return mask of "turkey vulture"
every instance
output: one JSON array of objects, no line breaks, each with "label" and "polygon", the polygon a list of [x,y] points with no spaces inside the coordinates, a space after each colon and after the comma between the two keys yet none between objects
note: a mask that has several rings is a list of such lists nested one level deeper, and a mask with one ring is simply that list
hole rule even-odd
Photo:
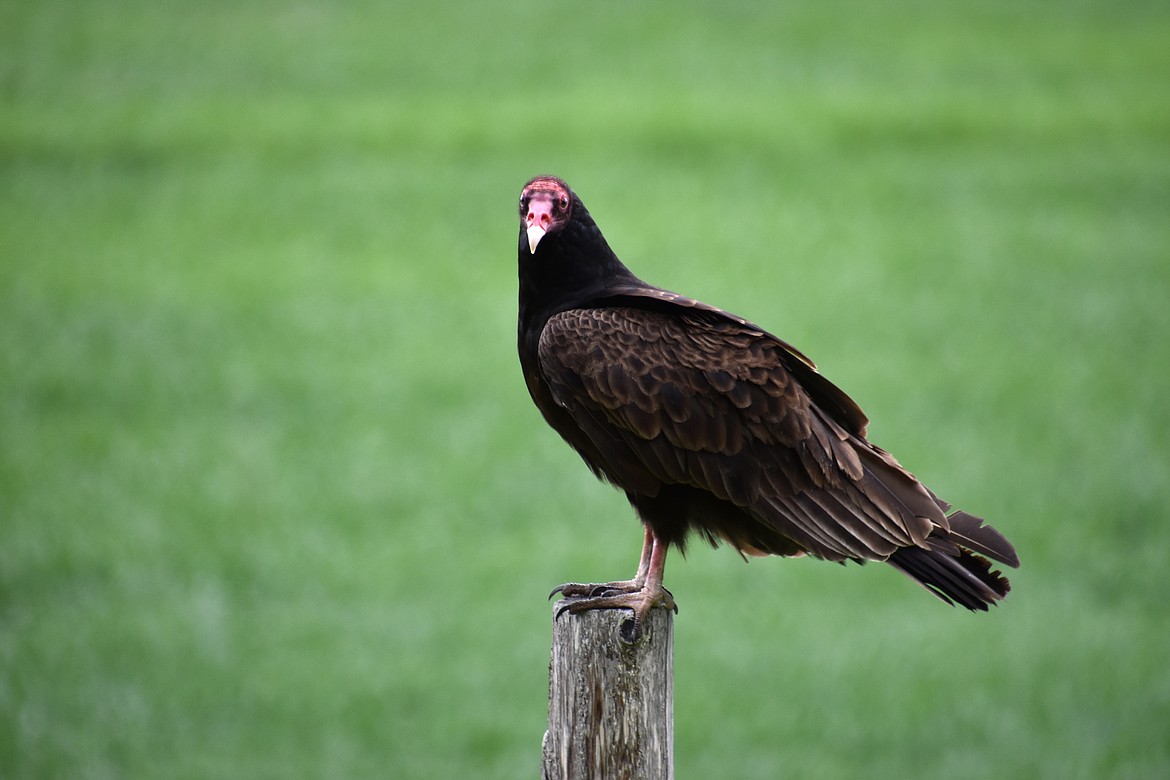
[{"label": "turkey vulture", "polygon": [[763,329],[731,313],[643,282],[617,258],[578,196],[559,178],[541,175],[526,184],[520,198],[518,351],[526,386],[545,420],[578,452],[595,475],[624,491],[644,527],[644,545],[634,579],[596,584],[567,583],[553,590],[567,596],[562,611],[621,608],[634,612],[624,631],[633,642],[652,607],[676,608],[661,580],[669,545],[683,549],[689,532],[696,532],[714,546],[724,540],[745,556],[812,556],[831,561],[885,561],[917,581],[945,602],[983,611],[1008,594],[1009,584],[986,558],[1014,567],[1019,563],[1013,545],[978,517],[952,509],[883,450],[866,441],[867,417],[847,395],[822,376],[803,353]]}]

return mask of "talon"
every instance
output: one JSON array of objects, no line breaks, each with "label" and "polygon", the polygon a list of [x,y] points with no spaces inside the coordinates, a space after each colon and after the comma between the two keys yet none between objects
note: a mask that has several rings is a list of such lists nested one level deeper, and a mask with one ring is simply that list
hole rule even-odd
[{"label": "talon", "polygon": [[619,628],[619,638],[624,642],[631,645],[635,644],[641,639],[642,633],[642,628],[640,622],[636,616],[622,621]]},{"label": "talon", "polygon": [[671,610],[674,614],[678,614],[678,609],[677,602],[674,600],[673,595],[669,590],[662,588],[663,596],[658,606]]},{"label": "talon", "polygon": [[628,609],[633,613],[632,617],[626,618],[619,624],[619,638],[626,643],[633,644],[640,640],[643,633],[643,623],[650,610],[658,607],[670,610],[677,614],[677,605],[671,594],[659,586],[650,585],[633,592],[621,592],[604,586],[592,587],[588,592],[601,595],[575,596],[565,599],[558,604],[555,610],[554,621],[566,612],[573,614],[599,609]]},{"label": "talon", "polygon": [[556,587],[550,592],[548,597],[550,601],[558,593],[567,598],[585,597],[590,598],[637,592],[641,590],[644,583],[636,579],[632,580],[615,581],[599,583],[564,583]]}]

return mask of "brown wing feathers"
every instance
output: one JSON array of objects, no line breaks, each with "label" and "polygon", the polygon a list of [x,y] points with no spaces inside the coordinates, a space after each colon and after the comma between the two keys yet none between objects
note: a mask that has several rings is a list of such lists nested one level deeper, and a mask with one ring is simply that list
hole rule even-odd
[{"label": "brown wing feathers", "polygon": [[[942,514],[915,480],[905,479],[904,493],[934,511],[922,518],[887,487],[888,475],[873,475],[873,468],[891,469],[888,463],[840,426],[817,410],[782,362],[781,349],[768,343],[768,337],[730,324],[719,328],[637,308],[576,309],[552,317],[541,336],[541,363],[556,398],[602,440],[601,450],[612,463],[634,461],[664,484],[681,483],[700,488],[743,509],[744,521],[759,523],[794,540],[804,549],[826,559],[885,559],[900,546],[921,543]],[[614,469],[611,480],[622,486],[624,469]]]},{"label": "brown wing feathers", "polygon": [[768,335],[736,323],[703,322],[629,307],[569,310],[550,319],[540,339],[540,363],[557,402],[570,411],[602,454],[601,473],[624,489],[652,496],[669,485],[689,485],[718,499],[689,519],[708,540],[724,539],[746,554],[792,555],[804,551],[828,560],[886,560],[945,601],[978,610],[1006,595],[1009,585],[973,550],[1012,566],[1019,564],[1010,543],[976,517],[950,509],[885,452],[863,440],[864,415],[836,388],[832,401],[845,415],[842,422],[815,403],[784,362],[784,345],[770,344]]}]

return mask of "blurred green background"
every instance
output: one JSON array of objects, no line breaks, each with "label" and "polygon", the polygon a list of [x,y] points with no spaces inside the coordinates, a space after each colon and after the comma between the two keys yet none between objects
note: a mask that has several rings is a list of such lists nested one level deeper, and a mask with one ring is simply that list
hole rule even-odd
[{"label": "blurred green background", "polygon": [[682,608],[676,623],[676,758],[678,778],[871,777],[1149,778],[1170,773],[1170,522],[1170,97],[1170,7],[1163,2],[553,3],[0,1],[0,775],[6,778],[535,778],[546,710],[550,586],[565,580],[630,576],[641,533],[622,496],[597,483],[531,407],[514,357],[516,197],[530,175],[556,172],[576,187],[621,256],[644,278],[750,317],[803,349],[873,417],[871,436],[955,504],[988,518],[1017,543],[1023,562],[1010,600],[987,616],[947,609],[886,566],[843,568],[809,560],[743,562],[726,549],[671,557],[667,579]]}]

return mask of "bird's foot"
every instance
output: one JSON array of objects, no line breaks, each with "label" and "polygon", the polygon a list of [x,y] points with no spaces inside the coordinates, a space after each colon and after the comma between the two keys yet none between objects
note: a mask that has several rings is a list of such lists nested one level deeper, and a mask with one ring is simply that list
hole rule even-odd
[{"label": "bird's foot", "polygon": [[589,598],[636,592],[642,589],[644,583],[638,579],[630,580],[614,581],[603,583],[566,583],[559,585],[551,591],[548,597],[550,599],[558,593],[567,598],[585,597]]},{"label": "bird's foot", "polygon": [[[632,618],[623,621],[620,628],[620,638],[631,645],[635,643],[642,637],[642,626],[651,608],[659,607],[670,610],[677,614],[678,609],[671,593],[660,585],[647,584],[636,588],[628,587],[624,590],[610,586],[631,586],[632,582],[619,582],[588,585],[572,584],[560,587],[553,592],[560,592],[568,597],[557,606],[556,619],[566,612],[574,614],[597,609],[630,609],[633,614]],[[570,592],[564,589],[571,586]]]}]

